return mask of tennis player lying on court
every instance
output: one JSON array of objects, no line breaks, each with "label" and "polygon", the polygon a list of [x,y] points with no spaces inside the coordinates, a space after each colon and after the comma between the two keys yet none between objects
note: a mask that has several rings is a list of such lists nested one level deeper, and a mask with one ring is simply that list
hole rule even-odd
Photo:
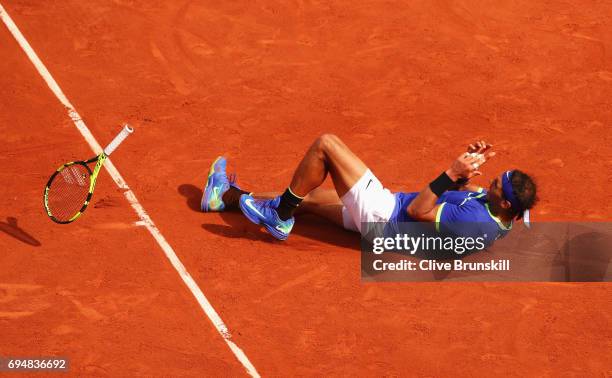
[{"label": "tennis player lying on court", "polygon": [[[223,211],[240,209],[248,219],[257,224],[261,224],[277,239],[286,240],[294,224],[294,213],[305,212],[317,214],[349,230],[361,232],[362,222],[435,222],[438,230],[441,225],[452,231],[452,223],[467,222],[477,222],[479,230],[469,227],[470,233],[487,234],[488,244],[505,235],[511,228],[514,220],[526,216],[537,200],[535,183],[527,174],[518,170],[506,171],[493,180],[488,191],[468,184],[468,180],[481,174],[479,167],[496,154],[491,151],[492,146],[482,141],[473,144],[452,163],[450,167],[419,192],[393,193],[386,189],[361,160],[336,135],[324,134],[315,140],[298,166],[290,184],[284,193],[262,193],[255,195],[238,187],[226,174],[226,159],[218,157],[211,167],[201,202],[201,210],[205,212]],[[336,190],[318,188],[330,174]]]}]

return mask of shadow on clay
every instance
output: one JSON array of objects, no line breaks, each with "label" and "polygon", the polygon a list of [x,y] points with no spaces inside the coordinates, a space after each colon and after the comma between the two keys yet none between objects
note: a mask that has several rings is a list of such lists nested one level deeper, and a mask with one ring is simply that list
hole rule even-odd
[{"label": "shadow on clay", "polygon": [[[352,249],[359,250],[360,243],[360,239],[358,234],[347,231],[337,226],[326,220],[313,215],[300,215],[292,233],[301,236],[329,244]],[[278,241],[258,226],[253,224],[238,212],[224,212],[219,214],[227,225],[211,224],[206,223],[202,224],[202,228],[212,233],[230,238],[238,238],[259,241],[276,242]],[[178,192],[185,197],[187,207],[194,211],[200,212],[200,202],[203,190],[191,184],[183,184],[178,187]]]},{"label": "shadow on clay", "polygon": [[7,217],[7,222],[0,222],[0,230],[24,243],[31,245],[36,247],[41,246],[41,243],[31,235],[17,225],[17,219],[13,217]]}]

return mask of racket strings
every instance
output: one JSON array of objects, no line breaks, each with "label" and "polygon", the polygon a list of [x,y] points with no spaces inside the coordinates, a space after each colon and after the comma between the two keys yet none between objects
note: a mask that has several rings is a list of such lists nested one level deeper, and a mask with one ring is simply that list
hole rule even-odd
[{"label": "racket strings", "polygon": [[48,197],[48,207],[54,217],[61,221],[68,221],[81,209],[87,198],[89,192],[90,182],[90,174],[87,168],[80,164],[75,164],[65,168],[56,175],[50,186]]}]

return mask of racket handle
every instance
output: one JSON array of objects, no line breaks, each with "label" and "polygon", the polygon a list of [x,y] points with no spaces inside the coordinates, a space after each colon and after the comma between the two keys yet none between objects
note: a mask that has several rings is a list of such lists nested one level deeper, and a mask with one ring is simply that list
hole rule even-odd
[{"label": "racket handle", "polygon": [[107,146],[104,150],[104,154],[107,156],[111,155],[120,144],[132,133],[133,133],[134,129],[127,124],[125,124],[123,129],[122,130]]}]

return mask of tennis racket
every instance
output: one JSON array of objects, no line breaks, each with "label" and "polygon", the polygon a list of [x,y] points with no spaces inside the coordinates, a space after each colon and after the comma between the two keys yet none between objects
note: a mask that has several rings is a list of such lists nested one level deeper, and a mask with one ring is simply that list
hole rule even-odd
[{"label": "tennis racket", "polygon": [[[64,224],[70,223],[76,220],[86,209],[92,197],[96,182],[97,177],[106,159],[134,130],[129,125],[125,124],[123,129],[99,155],[85,161],[75,161],[64,164],[57,169],[51,176],[46,185],[44,192],[44,205],[46,212],[50,219],[57,223]],[[88,164],[96,163],[92,173]]]}]

